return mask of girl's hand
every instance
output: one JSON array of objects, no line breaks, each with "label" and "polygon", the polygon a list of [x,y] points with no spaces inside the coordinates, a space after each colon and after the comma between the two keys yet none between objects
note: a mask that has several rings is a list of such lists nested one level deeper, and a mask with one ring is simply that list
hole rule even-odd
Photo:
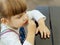
[{"label": "girl's hand", "polygon": [[50,32],[48,28],[46,27],[48,26],[39,26],[37,29],[37,33],[39,31],[41,35],[41,38],[47,38],[48,37],[49,39],[50,35]]},{"label": "girl's hand", "polygon": [[39,20],[38,23],[39,25],[36,32],[37,34],[39,30],[40,33],[41,35],[41,38],[47,38],[48,37],[49,39],[50,35],[50,32],[48,28],[45,24],[45,20],[43,18]]}]

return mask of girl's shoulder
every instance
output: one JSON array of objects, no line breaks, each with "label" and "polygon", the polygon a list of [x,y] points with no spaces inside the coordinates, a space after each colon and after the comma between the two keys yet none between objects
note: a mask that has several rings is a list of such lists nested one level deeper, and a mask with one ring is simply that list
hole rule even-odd
[{"label": "girl's shoulder", "polygon": [[11,36],[9,35],[13,36],[17,36],[15,35],[19,36],[19,34],[15,31],[11,29],[8,29],[2,32],[1,33],[0,35],[2,36],[6,35],[4,36]]},{"label": "girl's shoulder", "polygon": [[[16,45],[20,44],[18,45],[22,44],[20,43],[20,39],[18,35],[13,31],[11,31],[11,29],[7,29],[10,31],[5,32],[2,36],[1,34],[1,40],[6,44],[12,45],[10,44],[14,45],[13,44],[18,44]],[[15,43],[15,42],[16,42],[17,43]]]}]

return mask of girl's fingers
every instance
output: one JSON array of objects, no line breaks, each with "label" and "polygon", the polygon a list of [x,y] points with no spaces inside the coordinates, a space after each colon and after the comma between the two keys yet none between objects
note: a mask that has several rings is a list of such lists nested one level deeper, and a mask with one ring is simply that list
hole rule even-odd
[{"label": "girl's fingers", "polygon": [[33,21],[29,19],[28,23],[31,24],[32,22]]},{"label": "girl's fingers", "polygon": [[50,36],[50,32],[48,32],[47,35],[48,39]]},{"label": "girl's fingers", "polygon": [[35,26],[35,22],[33,20],[29,19],[28,23],[32,25],[33,23]]},{"label": "girl's fingers", "polygon": [[44,38],[46,38],[46,32],[44,32]]},{"label": "girl's fingers", "polygon": [[37,34],[39,30],[37,27],[36,34]]},{"label": "girl's fingers", "polygon": [[43,38],[43,32],[39,32],[41,33],[41,38]]}]

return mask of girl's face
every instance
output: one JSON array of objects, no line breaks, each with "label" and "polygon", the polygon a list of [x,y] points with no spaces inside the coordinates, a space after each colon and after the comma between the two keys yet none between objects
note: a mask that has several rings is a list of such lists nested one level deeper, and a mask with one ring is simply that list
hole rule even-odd
[{"label": "girl's face", "polygon": [[9,24],[11,27],[18,28],[24,25],[24,23],[25,25],[28,20],[28,17],[26,13],[21,13],[23,14],[17,14],[19,15],[12,16],[9,22]]}]

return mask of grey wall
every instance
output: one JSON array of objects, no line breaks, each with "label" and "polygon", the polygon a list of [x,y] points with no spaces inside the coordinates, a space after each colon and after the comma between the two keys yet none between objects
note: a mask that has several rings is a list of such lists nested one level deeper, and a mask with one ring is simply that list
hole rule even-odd
[{"label": "grey wall", "polygon": [[60,7],[53,7],[51,8],[50,9],[51,15],[51,19],[53,31],[54,43],[54,45],[60,45]]}]

